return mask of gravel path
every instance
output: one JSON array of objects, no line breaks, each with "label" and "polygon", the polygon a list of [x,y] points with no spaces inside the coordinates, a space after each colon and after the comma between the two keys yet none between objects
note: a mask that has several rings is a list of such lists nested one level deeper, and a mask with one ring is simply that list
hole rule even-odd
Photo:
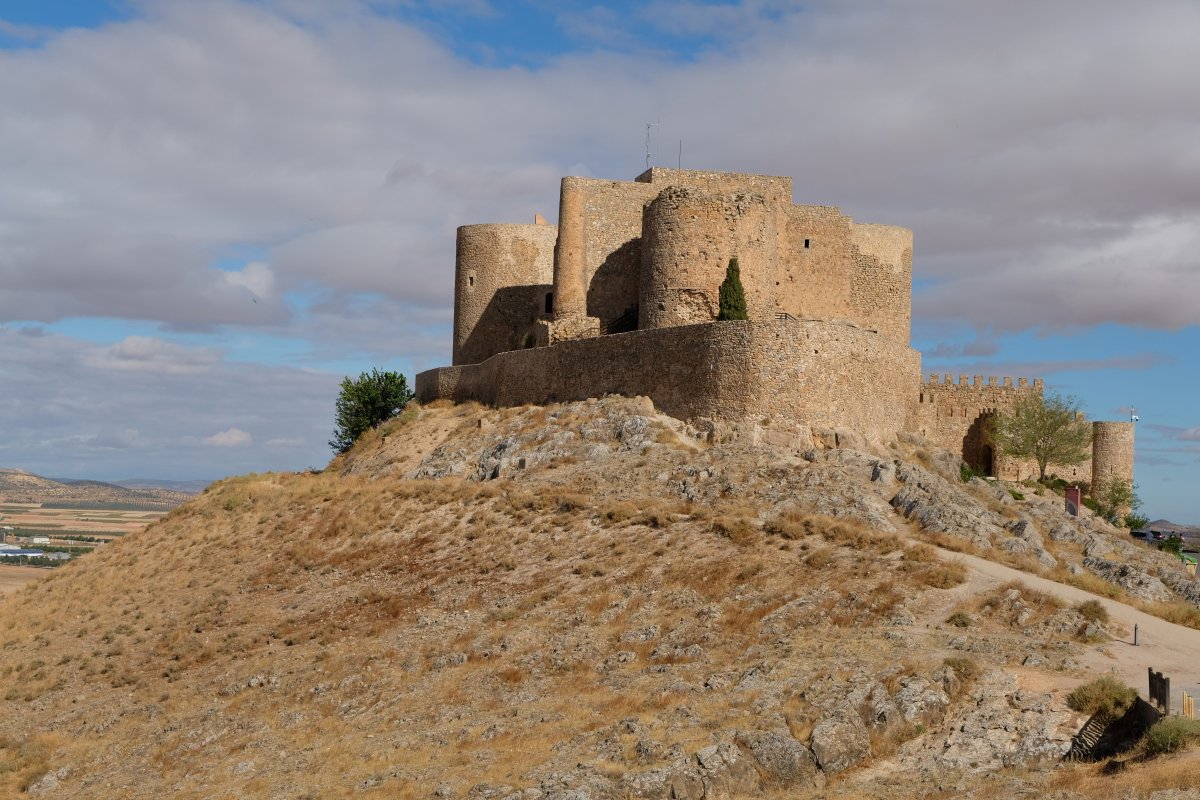
[{"label": "gravel path", "polygon": [[[1171,679],[1172,709],[1178,711],[1183,690],[1194,696],[1200,694],[1200,631],[1171,623],[1120,602],[974,556],[940,549],[943,558],[961,561],[973,573],[968,583],[972,594],[1012,581],[1018,581],[1033,589],[1055,596],[1071,605],[1087,600],[1097,600],[1108,610],[1111,620],[1128,630],[1129,634],[1124,641],[1114,640],[1104,645],[1087,649],[1081,661],[1094,671],[1114,673],[1146,697],[1148,687],[1147,668],[1152,667]],[[1132,646],[1133,625],[1138,625],[1139,646]]]}]

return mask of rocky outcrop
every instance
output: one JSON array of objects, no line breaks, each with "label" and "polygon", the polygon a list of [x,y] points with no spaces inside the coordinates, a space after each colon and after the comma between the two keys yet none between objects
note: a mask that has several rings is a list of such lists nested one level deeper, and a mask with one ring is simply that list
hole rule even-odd
[{"label": "rocky outcrop", "polygon": [[866,728],[857,714],[848,711],[843,714],[823,720],[814,727],[812,734],[812,750],[821,769],[827,774],[836,774],[860,763],[870,755],[870,739]]},{"label": "rocky outcrop", "polygon": [[1161,602],[1173,600],[1173,595],[1160,579],[1130,564],[1114,561],[1093,556],[1084,558],[1083,563],[1086,568],[1098,576],[1123,588],[1127,593],[1136,598],[1153,602]]},{"label": "rocky outcrop", "polygon": [[902,763],[920,769],[930,758],[945,767],[973,771],[987,771],[1062,758],[1070,749],[1073,735],[1082,722],[1082,717],[1056,703],[1051,694],[1018,690],[1014,677],[1000,670],[993,670],[984,675],[970,693],[968,705],[956,715],[949,731],[933,741],[923,740],[910,743],[902,749]]}]

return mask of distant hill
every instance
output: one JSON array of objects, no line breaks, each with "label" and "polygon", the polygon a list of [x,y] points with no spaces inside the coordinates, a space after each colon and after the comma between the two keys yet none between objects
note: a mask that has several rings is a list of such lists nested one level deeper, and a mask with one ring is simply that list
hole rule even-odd
[{"label": "distant hill", "polygon": [[201,479],[182,481],[159,480],[144,478],[131,478],[113,482],[117,485],[130,489],[163,489],[193,495],[198,495],[214,481]]},{"label": "distant hill", "polygon": [[1177,524],[1164,519],[1160,519],[1149,523],[1144,527],[1148,530],[1175,533],[1196,537],[1200,537],[1200,526],[1190,526]]},{"label": "distant hill", "polygon": [[17,468],[0,468],[0,502],[21,503],[68,503],[72,504],[89,503],[114,504],[180,504],[190,499],[194,493],[155,487],[147,488],[129,488],[115,484],[89,480],[47,478]]}]

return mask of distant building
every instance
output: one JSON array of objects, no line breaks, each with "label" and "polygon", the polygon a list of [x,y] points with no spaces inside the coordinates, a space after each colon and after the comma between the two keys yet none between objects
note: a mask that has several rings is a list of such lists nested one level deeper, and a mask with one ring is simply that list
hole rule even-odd
[{"label": "distant building", "polygon": [[24,549],[5,549],[0,551],[0,558],[38,557],[42,557],[46,554],[41,550]]}]

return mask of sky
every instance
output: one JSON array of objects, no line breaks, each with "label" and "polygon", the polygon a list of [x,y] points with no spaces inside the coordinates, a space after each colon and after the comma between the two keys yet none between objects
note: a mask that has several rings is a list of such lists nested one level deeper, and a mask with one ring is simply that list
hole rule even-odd
[{"label": "sky", "polygon": [[555,220],[559,178],[569,174],[630,180],[645,168],[648,122],[651,164],[793,176],[795,202],[836,205],[856,219],[907,226],[915,231],[913,337],[925,371],[1044,378],[1049,392],[1075,396],[1094,420],[1138,417],[1136,479],[1147,515],[1200,524],[1200,81],[1200,5],[1191,0],[978,0],[890,0],[594,3],[569,0],[3,0],[0,13],[0,464],[57,477],[190,479],[325,465],[339,381],[375,367],[413,374],[449,362],[455,228],[463,223]]}]

